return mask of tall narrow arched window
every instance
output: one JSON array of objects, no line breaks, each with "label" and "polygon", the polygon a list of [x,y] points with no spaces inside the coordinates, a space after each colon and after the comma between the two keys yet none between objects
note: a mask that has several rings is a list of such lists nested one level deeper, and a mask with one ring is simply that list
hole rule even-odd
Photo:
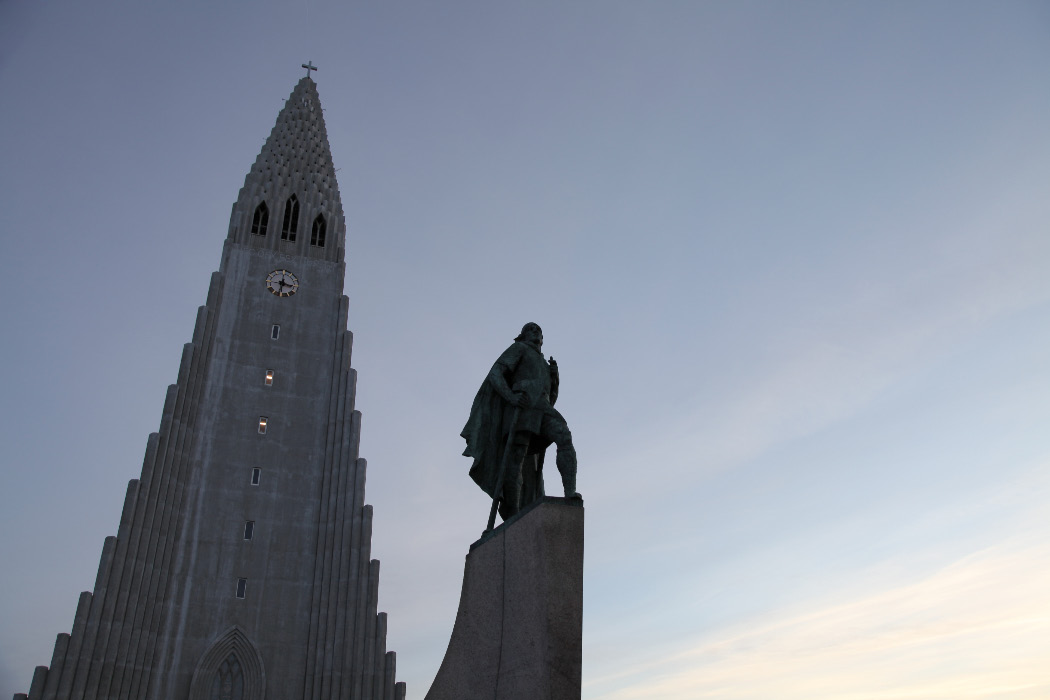
[{"label": "tall narrow arched window", "polygon": [[236,655],[231,652],[215,672],[209,700],[244,700],[244,678],[242,669]]},{"label": "tall narrow arched window", "polygon": [[282,240],[295,241],[296,238],[299,214],[299,202],[294,194],[289,197],[286,203],[284,213],[281,237]]},{"label": "tall narrow arched window", "polygon": [[311,237],[311,245],[313,246],[324,247],[326,235],[326,223],[322,214],[319,214],[313,222]]},{"label": "tall narrow arched window", "polygon": [[267,231],[269,211],[264,200],[256,207],[254,214],[251,229],[251,233],[256,235],[265,236]]}]

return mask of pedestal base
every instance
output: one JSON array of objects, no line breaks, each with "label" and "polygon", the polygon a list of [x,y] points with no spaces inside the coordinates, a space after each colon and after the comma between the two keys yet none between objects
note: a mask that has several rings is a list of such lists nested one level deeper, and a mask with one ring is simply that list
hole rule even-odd
[{"label": "pedestal base", "polygon": [[581,695],[584,508],[581,500],[544,497],[475,542],[467,556],[460,603],[449,647],[425,700],[579,700]]}]

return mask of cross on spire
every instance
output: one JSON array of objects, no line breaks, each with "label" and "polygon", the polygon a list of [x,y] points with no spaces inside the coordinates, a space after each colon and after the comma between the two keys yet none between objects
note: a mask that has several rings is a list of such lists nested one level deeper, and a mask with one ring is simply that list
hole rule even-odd
[{"label": "cross on spire", "polygon": [[307,69],[307,77],[310,77],[312,71],[318,70],[317,66],[313,66],[312,61],[308,61],[308,64],[302,64],[303,68]]}]

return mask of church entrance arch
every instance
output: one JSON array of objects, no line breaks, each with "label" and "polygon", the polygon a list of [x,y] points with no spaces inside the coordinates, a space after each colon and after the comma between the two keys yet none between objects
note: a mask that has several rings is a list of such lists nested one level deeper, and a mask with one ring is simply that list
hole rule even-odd
[{"label": "church entrance arch", "polygon": [[264,700],[265,676],[261,657],[254,645],[239,627],[234,626],[221,635],[199,661],[191,683],[189,700]]}]

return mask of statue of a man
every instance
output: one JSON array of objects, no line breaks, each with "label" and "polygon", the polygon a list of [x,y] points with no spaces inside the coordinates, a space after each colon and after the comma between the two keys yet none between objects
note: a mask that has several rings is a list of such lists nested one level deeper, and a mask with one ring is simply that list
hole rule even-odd
[{"label": "statue of a man", "polygon": [[[500,497],[499,512],[504,521],[528,504],[544,495],[542,469],[545,450],[552,442],[557,445],[556,461],[566,497],[581,498],[575,489],[577,462],[571,434],[564,418],[553,406],[558,396],[559,377],[557,364],[552,357],[547,362],[541,351],[543,336],[539,324],[527,322],[512,345],[500,355],[486,377],[474,400],[469,418],[461,434],[467,444],[464,455],[474,459],[469,475],[492,498]],[[501,494],[496,493],[500,467],[505,464]]]}]

